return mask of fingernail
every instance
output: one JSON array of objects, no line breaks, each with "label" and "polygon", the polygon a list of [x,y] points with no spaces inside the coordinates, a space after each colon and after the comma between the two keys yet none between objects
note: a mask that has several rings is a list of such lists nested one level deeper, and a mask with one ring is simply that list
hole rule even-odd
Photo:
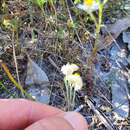
[{"label": "fingernail", "polygon": [[84,130],[85,127],[84,127],[86,123],[84,118],[79,114],[75,112],[67,112],[64,116],[65,119],[71,124],[74,129],[75,130]]}]

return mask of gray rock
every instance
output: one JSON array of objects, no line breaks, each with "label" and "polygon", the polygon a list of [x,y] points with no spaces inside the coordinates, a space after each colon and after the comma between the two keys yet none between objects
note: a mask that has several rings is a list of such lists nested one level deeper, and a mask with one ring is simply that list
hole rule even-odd
[{"label": "gray rock", "polygon": [[44,90],[43,88],[39,86],[40,87],[36,86],[32,85],[34,86],[29,87],[27,92],[32,95],[33,98],[37,101],[45,104],[49,104],[50,98],[50,93],[49,89],[44,87]]},{"label": "gray rock", "polygon": [[128,117],[129,113],[129,102],[127,96],[128,96],[127,93],[128,90],[125,89],[129,89],[127,87],[127,81],[126,79],[119,69],[114,69],[113,68],[112,73],[116,73],[114,75],[114,81],[113,79],[111,88],[112,92],[112,102],[114,111],[113,111],[115,115],[116,120],[124,120]]},{"label": "gray rock", "polygon": [[45,85],[49,84],[49,80],[45,72],[33,61],[29,58],[28,64],[27,67],[27,74],[25,84],[28,85],[32,85],[36,84],[40,85],[41,84],[47,86]]},{"label": "gray rock", "polygon": [[28,57],[27,73],[26,80],[25,79],[25,84],[29,86],[28,89],[28,93],[30,93],[36,101],[38,101],[45,104],[48,104],[50,100],[50,92],[48,88],[49,84],[49,80],[46,74],[35,62],[30,59],[30,57]]},{"label": "gray rock", "polygon": [[128,43],[128,48],[130,52],[130,33],[126,32],[123,32],[123,39],[124,43]]}]

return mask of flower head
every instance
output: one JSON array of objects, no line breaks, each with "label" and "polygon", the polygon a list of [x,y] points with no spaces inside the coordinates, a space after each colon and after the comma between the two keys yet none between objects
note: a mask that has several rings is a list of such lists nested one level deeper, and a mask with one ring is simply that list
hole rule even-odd
[{"label": "flower head", "polygon": [[80,90],[82,88],[83,84],[83,82],[81,77],[78,73],[74,73],[76,74],[69,75],[65,77],[65,80],[68,81],[69,86],[74,88],[75,91]]},{"label": "flower head", "polygon": [[78,8],[88,12],[89,13],[93,12],[94,11],[98,10],[99,6],[99,4],[95,1],[97,0],[84,0],[83,4],[78,4],[77,6]]},{"label": "flower head", "polygon": [[92,6],[94,2],[94,0],[84,0],[84,5],[88,6]]},{"label": "flower head", "polygon": [[61,70],[63,74],[67,76],[68,75],[72,75],[75,70],[76,72],[79,68],[76,64],[72,64],[68,63],[67,64],[62,66]]},{"label": "flower head", "polygon": [[83,84],[83,82],[81,76],[77,73],[73,74],[73,72],[77,71],[79,68],[76,64],[72,64],[68,63],[67,64],[62,66],[61,70],[62,72],[65,76],[64,80],[66,80],[64,81],[68,83],[66,84],[70,87],[74,88],[75,91],[80,90],[82,88]]},{"label": "flower head", "polygon": [[76,91],[80,90],[82,88],[83,84],[82,78],[81,77],[78,73],[74,73],[75,70],[76,72],[79,68],[78,66],[74,64],[69,64],[69,63],[67,64],[63,66],[62,66],[61,70],[65,76],[64,79],[65,86],[66,90],[66,99],[68,100],[66,100],[68,108],[68,110],[73,110],[75,105],[75,103]]}]

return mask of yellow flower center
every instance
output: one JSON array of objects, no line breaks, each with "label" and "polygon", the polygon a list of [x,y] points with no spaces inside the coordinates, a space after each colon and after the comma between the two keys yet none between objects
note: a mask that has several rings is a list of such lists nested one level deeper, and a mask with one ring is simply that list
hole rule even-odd
[{"label": "yellow flower center", "polygon": [[95,0],[84,0],[84,5],[87,6],[92,6],[94,1]]}]

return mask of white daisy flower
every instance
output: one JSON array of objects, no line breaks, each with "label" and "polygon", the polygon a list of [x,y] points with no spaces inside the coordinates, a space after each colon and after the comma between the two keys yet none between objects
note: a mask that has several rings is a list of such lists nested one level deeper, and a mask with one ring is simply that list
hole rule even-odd
[{"label": "white daisy flower", "polygon": [[95,1],[97,0],[84,0],[83,4],[78,4],[77,7],[78,8],[83,10],[89,13],[90,13],[99,9],[99,4]]},{"label": "white daisy flower", "polygon": [[72,75],[75,70],[76,72],[79,68],[76,64],[72,64],[68,63],[67,64],[62,66],[61,70],[63,74],[67,76],[68,75]]},{"label": "white daisy flower", "polygon": [[65,76],[65,80],[68,81],[69,86],[74,88],[75,91],[81,90],[83,85],[83,83],[82,79],[80,75],[76,73],[76,74],[69,75]]}]

